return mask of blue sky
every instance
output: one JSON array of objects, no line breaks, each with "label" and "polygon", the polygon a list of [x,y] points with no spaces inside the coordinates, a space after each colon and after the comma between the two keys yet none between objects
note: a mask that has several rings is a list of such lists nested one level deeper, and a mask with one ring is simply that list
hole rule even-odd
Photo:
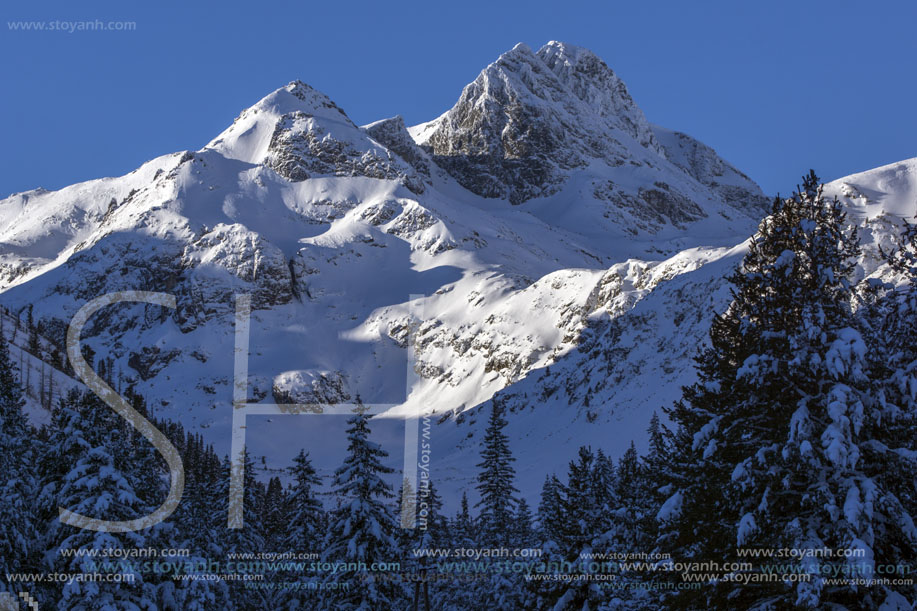
[{"label": "blue sky", "polygon": [[[54,189],[82,180],[126,173],[152,157],[179,150],[200,148],[246,108],[271,91],[298,77],[329,95],[359,124],[401,113],[410,125],[433,118],[453,105],[463,86],[501,53],[522,40],[534,48],[553,38],[593,49],[623,78],[650,121],[691,134],[712,146],[771,193],[790,191],[810,166],[827,180],[917,155],[917,35],[917,2],[858,2],[807,0],[800,2],[579,1],[345,2],[125,2],[39,0],[4,4],[0,29],[0,108],[3,124],[0,152],[0,197],[39,186]],[[9,22],[21,20],[98,21],[136,21],[135,31],[36,32],[10,30]]]}]

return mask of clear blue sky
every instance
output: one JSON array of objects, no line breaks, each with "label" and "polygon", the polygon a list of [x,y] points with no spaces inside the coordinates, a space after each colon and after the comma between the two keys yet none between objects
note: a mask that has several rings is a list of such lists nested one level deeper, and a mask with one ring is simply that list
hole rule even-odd
[{"label": "clear blue sky", "polygon": [[126,173],[152,157],[179,150],[200,148],[260,97],[298,77],[326,93],[359,124],[401,113],[409,124],[431,119],[451,106],[465,84],[498,55],[522,40],[534,48],[553,38],[593,49],[623,78],[651,121],[701,138],[760,183],[767,193],[788,192],[811,166],[826,180],[917,155],[917,2],[799,0],[794,2],[605,0],[406,2],[307,1],[289,2],[140,2],[79,0],[3,2],[3,20],[135,20],[137,30],[125,32],[16,32],[0,23],[0,108],[3,124],[0,152],[0,196],[40,186],[53,189],[82,180]]}]

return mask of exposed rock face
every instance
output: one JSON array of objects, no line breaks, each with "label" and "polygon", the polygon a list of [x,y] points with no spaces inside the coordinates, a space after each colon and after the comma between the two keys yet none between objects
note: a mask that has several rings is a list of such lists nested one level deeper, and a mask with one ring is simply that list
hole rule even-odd
[{"label": "exposed rock face", "polygon": [[291,371],[276,377],[272,387],[272,395],[275,402],[282,405],[287,404],[295,404],[313,406],[316,411],[320,411],[323,405],[345,403],[353,398],[347,390],[346,378],[338,371]]},{"label": "exposed rock face", "polygon": [[468,189],[485,197],[505,197],[515,204],[554,193],[568,178],[568,170],[584,167],[596,159],[614,165],[630,157],[626,140],[657,156],[663,154],[650,126],[621,81],[607,65],[589,51],[552,41],[535,54],[524,44],[518,45],[484,70],[475,81],[466,87],[456,105],[444,115],[418,132],[421,142],[433,155],[435,160]]},{"label": "exposed rock face", "polygon": [[768,211],[769,201],[751,179],[719,156],[712,148],[684,133],[667,130],[654,125],[653,130],[665,151],[667,159],[702,184],[708,186],[721,196],[725,202],[738,208],[746,210],[753,214],[762,214]]},{"label": "exposed rock face", "polygon": [[601,155],[604,144],[600,135],[585,132],[588,122],[576,116],[582,109],[574,106],[566,108],[564,102],[571,102],[571,93],[548,67],[527,46],[520,44],[486,68],[476,80],[465,88],[457,104],[434,124],[432,132],[421,142],[433,155],[434,159],[468,189],[482,196],[507,198],[514,204],[554,192],[565,179],[563,171],[585,165],[587,157]]},{"label": "exposed rock face", "polygon": [[431,170],[426,154],[415,143],[408,132],[402,117],[398,116],[392,118],[379,121],[363,127],[368,135],[398,155],[424,177],[429,179]]},{"label": "exposed rock face", "polygon": [[424,189],[423,182],[414,170],[398,159],[390,152],[380,147],[362,151],[351,143],[337,139],[323,128],[313,116],[301,111],[295,111],[279,117],[272,135],[265,164],[282,176],[294,182],[304,181],[314,175],[353,176],[363,176],[371,178],[397,180],[416,193],[422,193]]},{"label": "exposed rock face", "polygon": [[422,179],[414,168],[384,146],[370,140],[330,98],[301,81],[295,81],[264,98],[252,107],[242,112],[232,125],[207,146],[225,156],[269,167],[288,180],[298,182],[321,176],[358,176],[399,181],[415,193],[422,193],[424,188]]},{"label": "exposed rock face", "polygon": [[[718,157],[712,149],[686,136],[651,126],[622,81],[602,60],[587,50],[553,40],[535,53],[522,43],[500,57],[465,88],[455,106],[435,121],[408,129],[413,137],[460,185],[485,198],[504,198],[517,205],[534,199],[554,197],[560,201],[594,198],[608,204],[603,214],[629,235],[661,232],[669,225],[684,230],[688,224],[711,215],[702,202],[715,201],[725,219],[740,215],[759,217],[766,209],[766,199],[752,180]],[[568,192],[584,182],[594,186],[572,194]]]},{"label": "exposed rock face", "polygon": [[[291,289],[291,275],[288,261],[280,249],[257,233],[250,231],[240,224],[221,224],[189,243],[182,255],[182,266],[192,269],[220,271],[245,283],[252,296],[253,308],[267,308],[289,302],[293,297]],[[209,283],[203,280],[204,273],[199,273],[195,284],[199,291],[206,290],[206,302],[232,304],[232,282],[219,282],[218,278],[212,278]]]},{"label": "exposed rock face", "polygon": [[630,95],[623,81],[598,57],[590,51],[571,45],[555,41],[551,41],[539,50],[537,55],[574,94],[601,117],[629,135],[643,147],[661,154],[663,153],[647,120]]},{"label": "exposed rock face", "polygon": [[647,205],[637,209],[658,222],[663,222],[667,218],[677,227],[685,227],[687,223],[700,219],[706,216],[703,210],[694,202],[665,183],[655,182],[653,188],[639,188],[639,198]]}]

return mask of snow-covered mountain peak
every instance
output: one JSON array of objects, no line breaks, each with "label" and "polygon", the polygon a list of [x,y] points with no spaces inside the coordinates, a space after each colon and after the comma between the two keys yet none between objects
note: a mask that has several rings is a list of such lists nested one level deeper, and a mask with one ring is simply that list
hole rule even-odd
[{"label": "snow-covered mountain peak", "polygon": [[295,80],[287,85],[274,91],[253,106],[248,110],[271,110],[280,114],[297,111],[331,120],[342,121],[352,124],[344,111],[333,102],[328,96],[299,80]]},{"label": "snow-covered mountain peak", "polygon": [[651,127],[640,108],[636,104],[629,93],[625,84],[604,61],[587,49],[566,43],[551,40],[537,52],[537,56],[550,68],[562,83],[606,120],[611,120],[623,127],[643,146],[664,156],[664,151],[655,138]]},{"label": "snow-covered mountain peak", "polygon": [[316,175],[363,176],[398,180],[415,192],[423,192],[422,180],[410,165],[399,159],[383,146],[369,138],[329,97],[300,81],[293,81],[288,85],[273,92],[240,114],[233,124],[205,147],[227,158],[268,167],[290,181],[300,182]]},{"label": "snow-covered mountain peak", "polygon": [[685,237],[690,225],[692,236],[735,235],[752,231],[767,202],[757,185],[705,146],[690,137],[659,139],[657,129],[649,123],[619,77],[591,51],[554,40],[535,52],[522,43],[499,57],[464,88],[456,104],[436,120],[407,129],[411,136],[433,161],[469,191],[486,198],[507,200],[514,205],[521,205],[547,223],[579,233],[585,230],[596,235]]},{"label": "snow-covered mountain peak", "polygon": [[317,122],[328,124],[339,124],[344,127],[356,128],[347,116],[329,97],[308,85],[298,80],[272,92],[250,107],[242,111],[230,127],[225,130],[205,147],[219,152],[228,158],[254,163],[261,163],[267,154],[270,142],[278,123],[285,117],[300,116],[313,118]]}]

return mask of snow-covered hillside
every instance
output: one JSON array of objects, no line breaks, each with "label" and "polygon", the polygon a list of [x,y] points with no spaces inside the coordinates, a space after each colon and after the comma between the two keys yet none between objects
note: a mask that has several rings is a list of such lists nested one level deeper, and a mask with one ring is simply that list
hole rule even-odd
[{"label": "snow-covered hillside", "polygon": [[[156,416],[175,418],[193,430],[204,430],[221,451],[228,449],[231,418],[235,295],[251,294],[253,307],[248,397],[252,403],[363,401],[398,404],[388,416],[455,416],[434,428],[434,450],[444,491],[454,492],[474,474],[476,430],[459,417],[501,391],[511,398],[515,413],[510,425],[521,457],[551,451],[552,462],[521,459],[526,489],[587,442],[615,453],[640,435],[653,409],[670,400],[691,375],[691,357],[703,338],[711,313],[727,299],[722,277],[741,256],[743,243],[766,212],[768,200],[751,180],[694,138],[650,124],[615,73],[591,52],[553,41],[536,52],[520,44],[483,70],[448,112],[427,124],[406,128],[400,116],[357,127],[331,99],[297,80],[263,98],[202,149],[163,155],[126,176],[90,181],[52,192],[39,189],[0,200],[0,302],[15,313],[32,304],[43,335],[62,346],[68,321],[83,303],[108,292],[131,289],[174,293],[178,307],[123,305],[102,310],[86,328],[83,340],[145,395]],[[832,183],[879,243],[896,218],[914,214],[914,160]],[[283,459],[295,453],[297,441],[326,425],[311,419],[284,417],[283,424],[259,423]],[[405,386],[407,337],[416,324],[417,380]],[[343,438],[325,435],[328,453],[343,451]]]},{"label": "snow-covered hillside", "polygon": [[[693,358],[706,343],[713,314],[724,311],[731,298],[726,278],[741,261],[747,250],[747,239],[732,248],[699,248],[686,250],[663,262],[630,262],[613,266],[602,278],[604,288],[577,339],[578,345],[551,365],[497,393],[507,407],[518,414],[509,420],[508,433],[527,453],[518,466],[523,491],[537,491],[547,471],[540,457],[550,456],[558,466],[574,458],[578,446],[589,445],[620,455],[632,441],[645,451],[646,428],[653,413],[680,397],[680,388],[695,381]],[[917,157],[835,180],[824,187],[827,197],[837,196],[845,205],[849,222],[858,228],[863,249],[854,280],[872,277],[896,280],[881,258],[880,247],[889,252],[897,245],[903,219],[913,223],[917,215]],[[459,419],[466,423],[444,423],[437,431],[444,451],[442,468],[461,480],[467,463],[475,456],[486,418],[472,412]],[[486,413],[490,403],[479,408]]]}]

